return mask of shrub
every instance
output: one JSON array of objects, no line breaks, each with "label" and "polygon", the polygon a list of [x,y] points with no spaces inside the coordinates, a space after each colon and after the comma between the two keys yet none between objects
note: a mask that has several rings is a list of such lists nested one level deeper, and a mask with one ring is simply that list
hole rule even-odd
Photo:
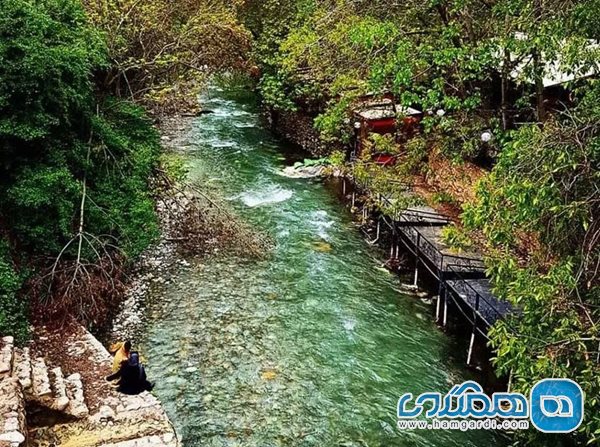
[{"label": "shrub", "polygon": [[16,272],[12,263],[6,241],[0,239],[0,335],[12,335],[18,343],[24,342],[28,336],[27,307],[26,302],[18,298],[17,293],[22,284],[22,280]]}]

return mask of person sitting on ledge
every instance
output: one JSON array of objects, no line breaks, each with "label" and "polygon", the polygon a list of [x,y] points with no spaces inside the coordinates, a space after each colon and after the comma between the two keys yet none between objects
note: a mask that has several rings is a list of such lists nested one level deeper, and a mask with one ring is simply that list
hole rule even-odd
[{"label": "person sitting on ledge", "polygon": [[146,375],[144,366],[141,364],[138,352],[133,351],[129,353],[129,358],[123,362],[119,370],[106,378],[109,381],[120,379],[117,390],[125,394],[134,395],[139,394],[144,391],[151,391],[153,388],[153,384],[148,381]]},{"label": "person sitting on ledge", "polygon": [[124,343],[120,342],[112,345],[110,351],[114,356],[112,368],[113,373],[117,372],[121,367],[124,361],[128,361],[132,346],[131,341],[125,341]]}]

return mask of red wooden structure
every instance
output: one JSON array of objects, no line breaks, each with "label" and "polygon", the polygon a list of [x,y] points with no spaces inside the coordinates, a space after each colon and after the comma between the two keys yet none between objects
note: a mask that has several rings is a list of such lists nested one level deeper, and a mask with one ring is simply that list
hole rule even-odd
[{"label": "red wooden structure", "polygon": [[[359,156],[364,148],[370,134],[374,133],[382,135],[391,134],[395,135],[396,139],[411,136],[417,129],[423,113],[413,108],[400,106],[395,103],[393,96],[387,94],[380,97],[366,96],[361,99],[354,111],[355,145],[354,155]],[[386,165],[390,165],[395,163],[395,157],[391,155],[382,153],[374,155],[373,161],[379,164]]]}]

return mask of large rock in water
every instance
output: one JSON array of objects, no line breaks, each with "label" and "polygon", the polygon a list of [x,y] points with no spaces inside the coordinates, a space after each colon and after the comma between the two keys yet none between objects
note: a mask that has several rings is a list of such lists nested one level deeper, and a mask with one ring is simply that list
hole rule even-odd
[{"label": "large rock in water", "polygon": [[311,178],[321,176],[324,174],[324,167],[316,165],[314,166],[299,166],[297,167],[293,166],[289,166],[283,169],[280,173],[284,176],[292,178]]}]

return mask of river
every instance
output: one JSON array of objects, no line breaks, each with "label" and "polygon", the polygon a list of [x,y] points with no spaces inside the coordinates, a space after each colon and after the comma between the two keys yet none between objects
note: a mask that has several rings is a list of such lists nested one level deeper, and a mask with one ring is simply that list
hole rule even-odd
[{"label": "river", "polygon": [[398,397],[405,392],[446,391],[469,376],[463,366],[465,346],[457,346],[432,323],[430,306],[400,291],[401,280],[380,267],[378,250],[365,243],[356,229],[347,210],[321,181],[291,179],[278,175],[291,152],[262,125],[255,105],[213,89],[202,105],[214,112],[195,119],[190,129],[180,139],[192,179],[220,191],[242,218],[274,239],[276,248],[266,260],[247,260],[224,254],[198,260],[174,272],[169,282],[148,304],[138,343],[147,361],[149,378],[156,382],[155,394],[160,398],[186,446],[301,446],[330,447],[437,446],[441,447],[505,445],[496,434],[483,431],[398,431],[395,425],[395,409]]}]

